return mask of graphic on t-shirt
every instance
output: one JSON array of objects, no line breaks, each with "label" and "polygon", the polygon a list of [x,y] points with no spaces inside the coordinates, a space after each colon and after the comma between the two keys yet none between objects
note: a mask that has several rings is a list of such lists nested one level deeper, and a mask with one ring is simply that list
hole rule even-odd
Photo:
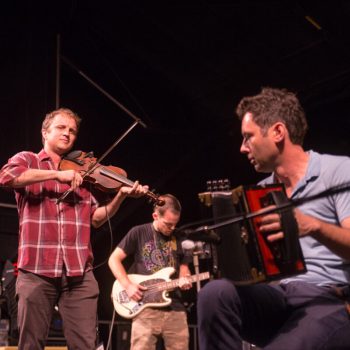
[{"label": "graphic on t-shirt", "polygon": [[154,273],[162,268],[170,266],[174,266],[174,259],[172,255],[172,250],[170,245],[172,241],[166,241],[162,239],[158,239],[156,247],[153,239],[145,243],[142,250],[142,256],[145,267],[147,271]]}]

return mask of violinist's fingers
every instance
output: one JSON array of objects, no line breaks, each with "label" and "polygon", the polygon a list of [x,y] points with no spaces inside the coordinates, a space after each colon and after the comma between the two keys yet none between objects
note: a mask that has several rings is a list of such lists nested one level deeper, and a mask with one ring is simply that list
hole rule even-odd
[{"label": "violinist's fingers", "polygon": [[74,172],[73,178],[71,182],[71,186],[72,190],[75,190],[76,189],[82,184],[83,180],[82,176],[77,172]]},{"label": "violinist's fingers", "polygon": [[122,186],[120,189],[121,192],[127,195],[129,195],[133,194],[136,190],[138,186],[138,181],[135,181],[133,185],[133,186],[129,187],[131,186]]},{"label": "violinist's fingers", "polygon": [[138,193],[140,193],[140,195],[144,195],[147,194],[148,190],[149,192],[149,186],[145,185],[139,185],[138,189]]},{"label": "violinist's fingers", "polygon": [[138,186],[135,190],[134,195],[134,197],[140,197],[146,195],[149,189],[149,186],[143,185],[145,186],[139,185]]},{"label": "violinist's fingers", "polygon": [[128,187],[124,186],[119,190],[123,191],[121,192],[129,196],[136,197],[140,197],[144,195],[148,192],[149,187],[140,185],[138,181],[135,181],[135,182],[132,187]]},{"label": "violinist's fingers", "polygon": [[137,179],[134,183],[132,188],[135,189],[139,186],[139,182]]},{"label": "violinist's fingers", "polygon": [[136,193],[139,186],[139,181],[135,181],[133,185],[133,186],[128,188],[128,192],[131,196],[132,195]]},{"label": "violinist's fingers", "polygon": [[83,179],[79,172],[78,172],[74,170],[66,170],[64,171],[57,171],[57,175],[56,179],[61,182],[64,183],[70,183],[72,187],[73,186],[80,186],[83,181]]}]

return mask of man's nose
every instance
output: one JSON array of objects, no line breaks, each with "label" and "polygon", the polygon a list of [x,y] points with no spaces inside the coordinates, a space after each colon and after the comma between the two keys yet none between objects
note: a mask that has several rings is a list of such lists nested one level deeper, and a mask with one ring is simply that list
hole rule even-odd
[{"label": "man's nose", "polygon": [[249,153],[249,151],[248,147],[247,147],[245,142],[244,141],[243,139],[240,149],[240,152],[244,154]]}]

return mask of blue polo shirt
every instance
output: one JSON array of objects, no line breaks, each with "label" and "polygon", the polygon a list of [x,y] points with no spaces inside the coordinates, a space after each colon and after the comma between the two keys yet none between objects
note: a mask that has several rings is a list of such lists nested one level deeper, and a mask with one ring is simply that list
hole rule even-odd
[{"label": "blue polo shirt", "polygon": [[[300,241],[308,272],[306,273],[282,280],[282,283],[287,283],[291,281],[306,281],[317,285],[338,284],[350,283],[350,258],[347,262],[333,253],[326,247],[310,236],[300,237]],[[299,181],[292,194],[291,199],[308,197],[319,193],[327,189],[343,184],[350,183],[350,158],[343,156],[336,156],[309,151],[309,162],[305,176]],[[346,218],[350,217],[350,191],[345,191],[334,195],[307,202],[298,207],[304,213],[331,224],[340,225],[340,222]],[[259,183],[261,184],[269,184],[274,182],[274,174]]]}]

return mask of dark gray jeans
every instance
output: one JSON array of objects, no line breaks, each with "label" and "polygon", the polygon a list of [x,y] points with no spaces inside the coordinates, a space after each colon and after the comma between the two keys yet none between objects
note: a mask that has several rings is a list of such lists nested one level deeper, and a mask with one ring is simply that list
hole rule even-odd
[{"label": "dark gray jeans", "polygon": [[96,345],[97,315],[97,303],[99,292],[97,281],[95,279],[92,271],[88,272],[83,276],[75,277],[68,277],[64,274],[61,278],[49,278],[24,271],[19,271],[16,288],[18,300],[18,324],[20,332],[18,350],[35,350],[44,349],[45,343],[48,335],[55,304],[58,305],[59,312],[63,321],[63,329],[68,348],[78,350],[94,350]]},{"label": "dark gray jeans", "polygon": [[350,349],[350,319],[346,304],[346,285],[342,296],[341,289],[336,290],[330,287],[320,287],[303,282],[292,282],[285,285],[272,286],[265,284],[241,287],[237,287],[227,280],[217,280],[209,283],[200,291],[198,301],[198,317],[200,350],[221,350],[242,349],[242,338],[266,350],[331,350]]}]

